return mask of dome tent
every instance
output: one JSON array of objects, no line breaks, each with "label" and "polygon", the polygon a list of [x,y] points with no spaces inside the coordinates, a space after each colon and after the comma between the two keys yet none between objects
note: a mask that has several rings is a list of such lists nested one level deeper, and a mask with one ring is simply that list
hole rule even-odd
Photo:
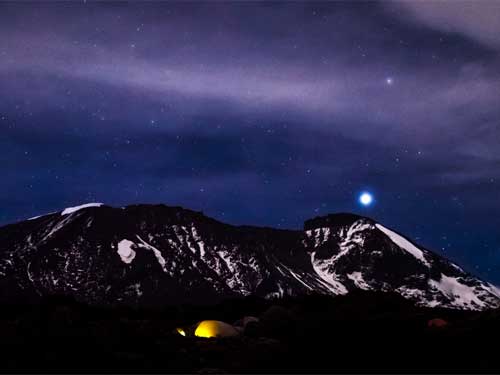
[{"label": "dome tent", "polygon": [[194,335],[198,337],[204,337],[208,338],[213,337],[233,337],[239,335],[240,332],[233,326],[227,323],[221,321],[211,320],[206,320],[199,323],[194,331]]},{"label": "dome tent", "polygon": [[221,321],[213,320],[204,320],[190,327],[189,329],[177,328],[178,333],[183,336],[193,336],[207,338],[232,337],[238,336],[241,332],[237,328],[227,323]]},{"label": "dome tent", "polygon": [[233,325],[236,327],[241,327],[242,329],[246,327],[249,323],[258,323],[259,321],[260,320],[256,317],[250,316],[244,316],[244,317],[236,321]]},{"label": "dome tent", "polygon": [[433,318],[435,319],[430,319],[427,324],[429,328],[442,328],[447,327],[449,323],[445,320],[441,318]]}]

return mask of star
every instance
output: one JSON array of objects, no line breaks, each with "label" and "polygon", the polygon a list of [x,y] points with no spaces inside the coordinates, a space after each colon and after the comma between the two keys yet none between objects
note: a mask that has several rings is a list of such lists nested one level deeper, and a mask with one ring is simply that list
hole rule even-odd
[{"label": "star", "polygon": [[385,81],[388,86],[389,84],[389,86],[393,85],[394,81],[392,77],[387,77]]}]

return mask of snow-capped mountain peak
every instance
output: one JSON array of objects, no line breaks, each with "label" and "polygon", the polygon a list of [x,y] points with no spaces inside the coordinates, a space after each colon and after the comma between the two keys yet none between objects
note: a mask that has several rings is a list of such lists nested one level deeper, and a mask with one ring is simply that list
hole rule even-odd
[{"label": "snow-capped mountain peak", "polygon": [[176,302],[203,302],[228,297],[255,295],[269,298],[311,293],[344,294],[357,289],[396,292],[420,305],[468,309],[482,309],[500,306],[500,296],[497,288],[472,276],[442,257],[413,243],[398,233],[368,218],[344,213],[315,218],[305,222],[303,231],[231,226],[209,218],[198,212],[161,205],[136,205],[119,208],[93,203],[79,206],[0,228],[0,268],[1,298],[34,299],[47,294],[70,294],[83,301],[94,304],[166,304]]}]

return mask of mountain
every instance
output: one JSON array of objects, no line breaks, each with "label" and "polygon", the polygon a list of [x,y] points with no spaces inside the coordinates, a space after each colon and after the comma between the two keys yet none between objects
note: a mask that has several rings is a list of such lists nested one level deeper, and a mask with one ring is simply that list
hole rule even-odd
[{"label": "mountain", "polygon": [[500,306],[500,291],[496,287],[473,276],[442,257],[413,243],[401,235],[368,218],[344,213],[315,218],[305,222],[303,231],[228,225],[187,209],[162,205],[135,205],[119,208],[98,204],[86,204],[0,228],[0,300],[11,303],[33,301],[47,295],[70,295],[83,302],[95,305],[135,305],[146,306],[185,303],[209,303],[225,298],[253,295],[268,298],[315,293],[338,295],[357,289],[394,292],[423,306],[478,310]]}]

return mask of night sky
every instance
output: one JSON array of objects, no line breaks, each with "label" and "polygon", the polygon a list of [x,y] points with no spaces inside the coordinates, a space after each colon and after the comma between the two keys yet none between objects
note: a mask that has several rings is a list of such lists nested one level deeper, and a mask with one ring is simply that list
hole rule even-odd
[{"label": "night sky", "polygon": [[[229,3],[95,3],[90,2],[0,3],[0,225],[87,202],[99,202],[119,206],[136,203],[164,203],[198,210],[223,222],[300,229],[305,219],[334,212],[352,212],[369,216],[455,261],[479,276],[500,284],[500,21],[500,1],[415,2]],[[364,208],[357,198],[365,190],[373,194],[375,202]]]}]

